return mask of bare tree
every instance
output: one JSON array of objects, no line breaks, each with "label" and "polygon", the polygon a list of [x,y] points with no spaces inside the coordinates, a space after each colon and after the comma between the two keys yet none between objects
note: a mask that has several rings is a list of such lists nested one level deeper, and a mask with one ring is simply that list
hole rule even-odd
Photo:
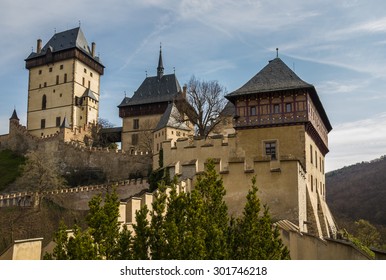
[{"label": "bare tree", "polygon": [[194,109],[195,113],[195,117],[190,117],[191,122],[195,125],[196,135],[205,138],[213,131],[217,124],[221,122],[220,114],[224,108],[226,103],[224,96],[226,93],[226,88],[218,83],[216,80],[206,81],[202,81],[193,76],[192,76],[187,86],[187,97],[190,104]]},{"label": "bare tree", "polygon": [[66,186],[66,182],[60,173],[58,161],[56,159],[52,154],[39,151],[31,151],[26,154],[27,160],[22,169],[23,171],[21,177],[19,177],[16,183],[23,190],[33,191],[39,195],[39,200],[35,202],[37,203],[40,209],[41,202],[44,196],[44,193],[48,191],[62,188]]},{"label": "bare tree", "polygon": [[117,145],[115,143],[111,142],[111,138],[110,140],[109,137],[108,133],[104,133],[104,129],[107,129],[115,127],[114,126],[111,122],[106,119],[100,118],[99,118],[97,123],[92,125],[91,130],[91,135],[89,136],[85,136],[85,143],[89,146],[106,148],[106,147],[110,148],[115,149]]}]

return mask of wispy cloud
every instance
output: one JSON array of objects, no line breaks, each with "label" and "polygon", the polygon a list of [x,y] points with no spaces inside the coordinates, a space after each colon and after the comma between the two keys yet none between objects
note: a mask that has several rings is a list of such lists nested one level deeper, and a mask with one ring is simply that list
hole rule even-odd
[{"label": "wispy cloud", "polygon": [[335,126],[334,130],[329,134],[330,144],[329,142],[330,152],[327,156],[326,169],[330,171],[347,165],[354,164],[361,161],[365,161],[374,159],[386,153],[386,112],[385,112],[364,120],[340,124]]}]

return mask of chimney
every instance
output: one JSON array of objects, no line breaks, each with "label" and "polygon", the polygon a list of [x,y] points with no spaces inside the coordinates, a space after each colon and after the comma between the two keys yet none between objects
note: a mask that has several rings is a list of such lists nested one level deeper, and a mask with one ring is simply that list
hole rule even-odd
[{"label": "chimney", "polygon": [[42,47],[42,41],[43,40],[39,39],[37,41],[37,51],[36,49],[37,54],[40,54]]},{"label": "chimney", "polygon": [[186,100],[187,86],[185,83],[183,87],[183,91],[182,94],[183,92],[183,96]]},{"label": "chimney", "polygon": [[96,45],[95,42],[92,42],[92,50],[91,51],[92,57],[96,57],[95,56]]}]

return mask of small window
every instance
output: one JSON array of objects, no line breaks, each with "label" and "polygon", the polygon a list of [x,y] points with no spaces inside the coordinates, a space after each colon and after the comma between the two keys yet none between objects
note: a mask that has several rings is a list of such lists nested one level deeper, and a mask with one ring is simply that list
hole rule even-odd
[{"label": "small window", "polygon": [[132,134],[132,145],[138,145],[138,134]]},{"label": "small window", "polygon": [[49,72],[52,72],[53,68],[51,66],[49,69]]},{"label": "small window", "polygon": [[255,116],[256,114],[256,106],[252,106],[251,108],[250,106],[250,116]]},{"label": "small window", "polygon": [[44,83],[44,87],[47,87],[47,83],[45,81]]},{"label": "small window", "polygon": [[318,161],[317,158],[318,160],[317,156],[317,152],[315,149],[315,165],[317,169],[318,165]]},{"label": "small window", "polygon": [[83,76],[82,80],[82,84],[84,87],[85,83],[85,78]]},{"label": "small window", "polygon": [[313,191],[313,175],[311,175],[311,191]]},{"label": "small window", "polygon": [[65,65],[60,65],[60,70],[63,70],[64,66]]},{"label": "small window", "polygon": [[64,83],[68,82],[67,81],[67,74],[64,74]]},{"label": "small window", "polygon": [[88,87],[90,90],[91,83],[92,82],[88,81]]},{"label": "small window", "polygon": [[57,75],[56,78],[56,85],[60,84],[59,83],[59,75]]},{"label": "small window", "polygon": [[286,110],[287,114],[288,112],[292,112],[292,103],[286,103]]},{"label": "small window", "polygon": [[60,127],[61,123],[61,117],[56,117],[56,127]]},{"label": "small window", "polygon": [[310,146],[310,159],[311,165],[313,162],[313,148],[311,144]]},{"label": "small window", "polygon": [[47,99],[46,95],[43,95],[42,98],[42,110],[45,110],[46,108],[47,103]]},{"label": "small window", "polygon": [[93,73],[91,71],[90,73],[90,77],[93,77]]},{"label": "small window", "polygon": [[46,125],[46,120],[45,119],[41,119],[41,129],[44,129]]},{"label": "small window", "polygon": [[42,74],[42,70],[39,70],[38,74],[39,73],[40,76]]},{"label": "small window", "polygon": [[87,69],[85,67],[84,69],[84,73],[87,73]]},{"label": "small window", "polygon": [[265,152],[266,156],[270,156],[272,161],[277,159],[276,152],[276,142],[274,141],[270,141],[272,142],[265,142]]},{"label": "small window", "polygon": [[134,119],[133,122],[133,129],[139,129],[139,119]]},{"label": "small window", "polygon": [[273,107],[274,110],[273,110],[275,114],[281,113],[280,112],[280,104],[274,104]]}]

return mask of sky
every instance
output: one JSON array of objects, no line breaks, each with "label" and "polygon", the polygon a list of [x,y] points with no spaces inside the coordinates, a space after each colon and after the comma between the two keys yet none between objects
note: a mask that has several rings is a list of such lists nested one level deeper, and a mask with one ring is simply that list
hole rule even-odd
[{"label": "sky", "polygon": [[160,43],[162,43],[163,59],[166,75],[175,72],[181,85],[188,82],[192,75],[203,80],[216,80],[227,88],[228,93],[238,89],[265,66],[272,59],[276,57],[276,48],[279,48],[279,57],[303,80],[314,85],[322,102],[333,128],[329,135],[329,152],[326,157],[326,170],[330,171],[359,162],[372,160],[386,154],[386,2],[379,0],[348,1],[324,0],[280,0],[276,1],[240,0],[236,1],[222,0],[112,0],[74,0],[58,1],[0,0],[0,135],[8,133],[9,118],[15,107],[22,124],[26,124],[28,77],[24,59],[36,48],[36,39],[43,39],[43,46],[55,33],[81,26],[89,44],[96,42],[96,50],[106,68],[101,80],[100,117],[108,120],[116,126],[122,126],[117,107],[126,95],[130,97],[146,77],[156,75]]}]

